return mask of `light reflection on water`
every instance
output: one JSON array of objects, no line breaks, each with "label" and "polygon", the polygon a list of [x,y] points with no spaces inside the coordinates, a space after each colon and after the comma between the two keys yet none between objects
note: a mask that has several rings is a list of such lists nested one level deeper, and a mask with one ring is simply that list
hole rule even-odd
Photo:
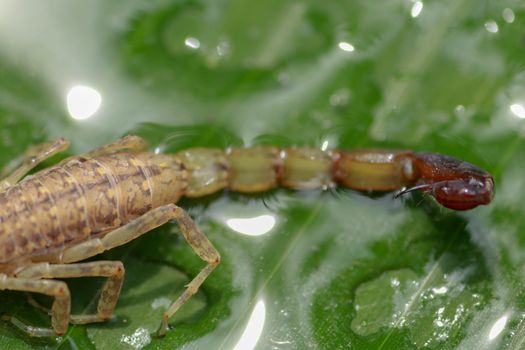
[{"label": "light reflection on water", "polygon": [[488,32],[492,33],[496,33],[499,31],[499,27],[497,23],[495,21],[491,20],[485,23],[485,28]]},{"label": "light reflection on water", "polygon": [[96,114],[100,107],[102,102],[102,97],[100,92],[91,87],[82,85],[76,85],[69,90],[66,97],[68,112],[73,119],[80,120],[88,119]]},{"label": "light reflection on water", "polygon": [[448,292],[448,288],[445,286],[440,287],[432,288],[432,292],[435,294],[444,294]]},{"label": "light reflection on water", "polygon": [[121,343],[129,345],[133,349],[137,350],[141,349],[151,342],[151,337],[148,330],[142,327],[138,327],[133,334],[129,335],[122,335],[120,339]]},{"label": "light reflection on water", "polygon": [[275,225],[277,219],[272,215],[268,215],[266,214],[258,216],[249,218],[231,218],[226,220],[226,223],[230,228],[239,233],[250,236],[258,236],[263,235],[271,231]]},{"label": "light reflection on water", "polygon": [[523,119],[525,119],[525,108],[522,104],[516,103],[514,104],[512,104],[509,108],[512,113],[517,117]]},{"label": "light reflection on water", "polygon": [[273,231],[279,219],[277,214],[273,212],[260,201],[258,200],[246,203],[233,202],[223,198],[215,201],[207,213],[216,221],[222,223],[232,230],[242,235],[255,237],[265,235]]},{"label": "light reflection on water", "polygon": [[189,37],[185,39],[185,45],[190,48],[192,49],[196,49],[200,48],[201,43],[200,42],[197,38],[193,37]]},{"label": "light reflection on water", "polygon": [[341,50],[348,52],[353,52],[355,49],[353,45],[347,42],[340,42],[338,45]]},{"label": "light reflection on water", "polygon": [[415,1],[411,9],[411,17],[415,18],[419,16],[421,13],[423,9],[423,2],[421,1]]},{"label": "light reflection on water", "polygon": [[502,13],[502,16],[504,20],[508,23],[513,23],[515,19],[515,15],[512,9],[508,8],[505,8]]},{"label": "light reflection on water", "polygon": [[264,300],[260,299],[256,304],[248,321],[245,329],[239,340],[232,350],[250,350],[254,349],[258,342],[262,334],[263,329],[265,324],[266,316],[266,308]]},{"label": "light reflection on water", "polygon": [[508,314],[505,314],[499,318],[494,324],[490,330],[488,337],[489,340],[493,340],[501,334],[501,333],[504,329],[507,323],[508,318]]}]

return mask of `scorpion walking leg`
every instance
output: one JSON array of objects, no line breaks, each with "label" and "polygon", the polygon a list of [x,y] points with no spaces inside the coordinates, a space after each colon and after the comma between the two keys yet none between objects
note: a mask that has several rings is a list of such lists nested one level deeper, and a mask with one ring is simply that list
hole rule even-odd
[{"label": "scorpion walking leg", "polygon": [[208,264],[201,271],[187,286],[187,288],[179,298],[174,302],[170,306],[163,316],[163,319],[158,331],[158,335],[164,335],[167,329],[169,320],[176,312],[198,289],[203,282],[220,262],[220,256],[218,252],[204,234],[199,231],[196,225],[187,213],[181,208],[173,204],[169,204],[152,210],[140,217],[100,238],[84,242],[76,246],[67,249],[63,252],[61,262],[72,262],[85,259],[128,242],[149,231],[163,224],[172,219],[175,219],[179,225],[182,233],[187,242],[198,256]]},{"label": "scorpion walking leg", "polygon": [[68,327],[70,316],[70,293],[68,287],[64,282],[51,280],[42,280],[27,278],[9,277],[5,275],[0,275],[0,290],[13,290],[40,293],[54,297],[54,300],[51,311],[52,325],[53,329],[29,326],[17,319],[9,316],[5,317],[18,327],[31,336],[47,336],[60,335],[66,332]]},{"label": "scorpion walking leg", "polygon": [[134,153],[147,150],[148,145],[147,141],[138,136],[134,135],[129,135],[110,143],[98,148],[83,154],[69,157],[61,161],[59,164],[65,164],[73,160],[97,157],[115,153],[121,151],[128,150]]},{"label": "scorpion walking leg", "polygon": [[198,256],[207,263],[207,264],[193,280],[186,286],[186,290],[180,295],[178,299],[171,304],[168,309],[163,315],[163,318],[158,330],[158,335],[162,336],[166,333],[168,326],[168,321],[190,297],[196,293],[201,285],[220,262],[220,254],[214,247],[204,234],[199,230],[195,223],[187,213],[181,207],[175,207],[174,212],[174,217],[177,222],[186,241]]},{"label": "scorpion walking leg", "polygon": [[82,155],[82,157],[89,158],[113,153],[124,150],[128,150],[134,153],[146,150],[148,146],[147,141],[140,137],[135,135],[128,135],[124,137],[113,142],[91,151],[87,153]]},{"label": "scorpion walking leg", "polygon": [[122,263],[118,261],[96,261],[94,262],[72,264],[56,264],[56,265],[45,263],[36,264],[17,272],[17,277],[36,279],[45,278],[66,278],[89,277],[108,277],[108,278],[102,289],[97,308],[97,314],[85,315],[70,315],[70,323],[77,324],[81,324],[105,321],[110,318],[117,303],[124,278],[124,267]]},{"label": "scorpion walking leg", "polygon": [[11,174],[7,176],[4,173],[9,171],[9,166],[2,171],[2,175],[7,177],[0,181],[0,192],[4,191],[12,185],[16,183],[31,170],[44,160],[56,154],[65,150],[69,147],[69,142],[62,138],[48,142],[28,148],[18,166]]}]

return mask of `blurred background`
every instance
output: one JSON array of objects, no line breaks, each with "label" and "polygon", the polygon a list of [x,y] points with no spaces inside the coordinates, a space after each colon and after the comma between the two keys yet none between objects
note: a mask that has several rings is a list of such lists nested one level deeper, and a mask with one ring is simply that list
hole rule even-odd
[{"label": "blurred background", "polygon": [[[525,180],[525,4],[519,0],[467,0],[199,1],[28,1],[0,0],[0,164],[7,164],[32,144],[61,136],[73,141],[68,155],[82,152],[132,132],[149,139],[152,150],[166,153],[197,146],[227,147],[263,143],[286,147],[296,145],[323,148],[385,147],[445,153],[481,166],[495,175],[496,197],[492,205],[461,213],[442,209],[432,199],[417,195],[395,200],[391,194],[369,194],[346,190],[297,192],[278,190],[255,196],[220,193],[203,199],[181,201],[223,255],[223,262],[188,305],[177,315],[165,339],[153,336],[163,310],[203,265],[178,235],[176,224],[167,225],[103,257],[125,261],[127,277],[114,320],[102,325],[72,326],[64,337],[32,340],[7,322],[0,323],[0,347],[7,349],[378,349],[523,349],[525,345]],[[27,304],[24,293],[1,292],[0,311],[36,326],[50,326],[49,316]],[[100,284],[97,279],[70,280],[76,314],[92,310]]]}]

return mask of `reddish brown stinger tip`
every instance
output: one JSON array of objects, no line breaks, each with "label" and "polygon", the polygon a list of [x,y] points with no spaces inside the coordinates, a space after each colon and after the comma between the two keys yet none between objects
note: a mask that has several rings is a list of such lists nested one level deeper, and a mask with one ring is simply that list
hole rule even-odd
[{"label": "reddish brown stinger tip", "polygon": [[490,204],[494,195],[494,181],[491,175],[487,172],[469,163],[444,155],[429,153],[415,153],[414,160],[415,169],[419,175],[416,185],[410,188],[402,190],[395,195],[396,198],[407,193],[418,190],[431,195],[442,205],[447,208],[461,211],[472,209],[480,205]]}]

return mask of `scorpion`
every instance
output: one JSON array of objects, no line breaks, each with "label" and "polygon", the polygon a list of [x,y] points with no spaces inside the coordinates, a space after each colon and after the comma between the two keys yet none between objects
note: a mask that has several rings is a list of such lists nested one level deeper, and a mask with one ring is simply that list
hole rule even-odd
[{"label": "scorpion", "polygon": [[[376,149],[344,151],[340,150],[325,151],[311,148],[293,148],[281,149],[271,146],[257,146],[224,150],[209,148],[191,148],[172,154],[149,153],[147,142],[139,136],[129,135],[80,156],[71,156],[54,165],[27,176],[29,172],[44,160],[67,149],[69,142],[62,138],[29,148],[18,167],[0,183],[0,290],[13,290],[44,294],[53,298],[50,311],[52,328],[30,326],[9,315],[7,319],[31,336],[51,336],[64,334],[70,324],[82,324],[106,321],[111,317],[117,303],[124,278],[125,269],[121,261],[81,261],[126,243],[171,220],[176,221],[185,240],[206,265],[190,282],[182,293],[165,311],[157,333],[162,337],[168,329],[170,319],[199,288],[220,262],[220,254],[185,211],[174,204],[182,197],[200,197],[225,189],[245,193],[266,191],[278,186],[300,190],[320,188],[325,189],[339,184],[351,189],[367,191],[399,191],[395,197],[417,190],[432,196],[444,207],[456,210],[467,210],[492,201],[495,183],[489,173],[471,164],[445,155]],[[65,283],[54,278],[105,277],[95,314],[72,315],[70,309],[70,291]]]}]

